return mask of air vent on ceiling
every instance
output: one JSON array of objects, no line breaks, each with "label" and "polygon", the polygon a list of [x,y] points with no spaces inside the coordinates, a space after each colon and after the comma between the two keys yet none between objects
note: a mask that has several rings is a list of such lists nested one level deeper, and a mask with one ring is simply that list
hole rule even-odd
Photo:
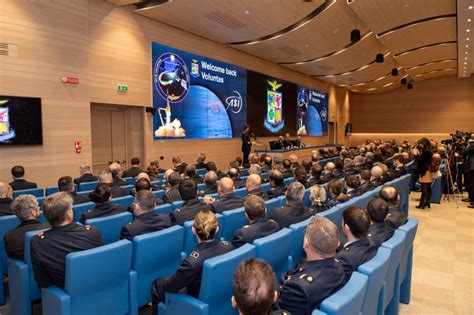
[{"label": "air vent on ceiling", "polygon": [[233,30],[237,30],[245,27],[246,25],[220,11],[213,11],[204,15],[204,17],[221,25]]},{"label": "air vent on ceiling", "polygon": [[290,56],[297,56],[302,54],[302,52],[290,46],[286,45],[278,48],[280,50],[284,53]]},{"label": "air vent on ceiling", "polygon": [[13,57],[17,57],[17,45],[15,44],[10,44],[2,42],[0,42],[0,55],[5,56]]}]

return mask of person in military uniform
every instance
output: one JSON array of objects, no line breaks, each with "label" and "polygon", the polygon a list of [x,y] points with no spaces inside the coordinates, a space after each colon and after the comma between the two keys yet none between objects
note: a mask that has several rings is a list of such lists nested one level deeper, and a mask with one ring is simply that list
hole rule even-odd
[{"label": "person in military uniform", "polygon": [[201,196],[205,196],[211,194],[217,193],[218,186],[217,181],[217,174],[213,171],[209,171],[205,174],[204,178],[204,182],[205,186],[203,190],[199,191],[199,195]]},{"label": "person in military uniform", "polygon": [[298,269],[288,273],[284,282],[281,287],[279,296],[275,307],[280,309],[289,311],[292,315],[310,315],[314,309],[319,308],[322,301],[340,289],[345,283],[345,276],[343,266],[335,257],[337,249],[339,245],[339,237],[337,227],[330,221],[324,217],[315,216],[309,223],[305,233],[303,247],[307,256],[307,261],[301,265]]},{"label": "person in military uniform", "polygon": [[272,188],[266,193],[267,195],[267,200],[279,197],[284,195],[287,189],[284,182],[285,177],[284,176],[280,171],[276,170],[271,170],[269,174],[269,181],[271,185]]},{"label": "person in military uniform", "polygon": [[84,213],[80,216],[79,222],[83,224],[89,219],[101,217],[108,216],[120,213],[126,210],[120,205],[115,205],[111,203],[112,197],[110,187],[106,184],[99,184],[96,188],[91,195],[91,201],[97,204],[95,208]]},{"label": "person in military uniform", "polygon": [[154,280],[151,289],[153,310],[153,314],[156,314],[157,305],[165,300],[165,293],[168,292],[174,293],[186,289],[186,293],[195,297],[199,296],[203,266],[205,260],[224,254],[234,249],[234,246],[227,242],[216,240],[215,237],[218,231],[218,223],[214,214],[208,210],[203,210],[198,212],[194,218],[194,223],[192,229],[198,243],[197,247],[188,257],[184,259],[177,271],[171,276]]},{"label": "person in military uniform", "polygon": [[389,173],[389,177],[390,179],[394,179],[402,176],[407,174],[407,170],[405,168],[403,155],[399,154],[398,154],[393,157],[393,161],[394,167]]},{"label": "person in military uniform", "polygon": [[120,239],[126,239],[131,240],[136,236],[161,230],[171,226],[171,221],[169,217],[170,216],[157,214],[153,211],[156,203],[154,194],[149,190],[141,190],[136,193],[134,202],[132,206],[135,217],[133,221],[122,227],[120,235]]},{"label": "person in military uniform", "polygon": [[376,197],[368,203],[367,207],[367,211],[369,215],[370,221],[370,225],[368,233],[368,238],[371,243],[378,248],[384,242],[390,237],[389,233],[386,227],[385,220],[387,216],[388,212],[388,205],[381,197]]},{"label": "person in military uniform", "polygon": [[164,203],[173,203],[173,202],[182,200],[179,191],[179,185],[182,180],[182,178],[180,174],[176,172],[173,171],[168,177],[168,186],[164,195],[163,198]]},{"label": "person in military uniform", "polygon": [[47,197],[46,197],[43,203],[43,213],[52,228],[44,232],[41,232],[31,240],[31,258],[34,275],[36,281],[40,287],[45,288],[54,285],[64,289],[65,279],[65,266],[67,254],[74,252],[95,248],[103,245],[102,237],[99,230],[94,227],[88,226],[82,226],[73,222],[72,198],[66,192],[59,192]]},{"label": "person in military uniform", "polygon": [[6,252],[8,256],[22,260],[24,259],[24,254],[25,232],[49,228],[50,227],[48,223],[40,223],[37,219],[40,214],[40,209],[36,197],[29,195],[19,195],[12,203],[11,207],[14,213],[21,222],[16,228],[6,233],[4,239]]},{"label": "person in military uniform", "polygon": [[[268,315],[271,307],[277,296],[277,285],[275,279],[275,274],[269,264],[262,260],[258,259],[249,259],[241,262],[234,273],[233,284],[233,295],[231,299],[232,305],[234,309],[238,309],[240,315]],[[289,312],[281,311],[276,312],[272,312],[269,314],[289,314]]]},{"label": "person in military uniform", "polygon": [[231,167],[230,169],[229,167],[228,173],[227,171],[229,177],[233,180],[235,189],[245,188],[245,182],[240,176],[240,174],[238,168]]},{"label": "person in military uniform", "polygon": [[[112,198],[116,198],[120,197],[127,196],[127,194],[126,190],[122,187],[114,184],[113,179],[112,173],[108,171],[104,170],[99,173],[99,184],[105,184],[109,186],[110,191]],[[89,199],[92,199],[92,192],[89,196]]]},{"label": "person in military uniform", "polygon": [[2,182],[0,182],[0,216],[10,215],[14,214],[11,209],[11,205],[13,201],[13,191],[10,185],[6,183]]},{"label": "person in military uniform", "polygon": [[249,223],[249,224],[237,230],[231,242],[235,247],[239,247],[247,243],[252,243],[256,239],[264,237],[274,233],[280,230],[280,226],[276,221],[270,220],[265,217],[265,202],[260,196],[248,196],[245,200],[244,207],[245,211],[245,215]]},{"label": "person in military uniform", "polygon": [[351,207],[344,210],[343,214],[342,231],[347,240],[343,247],[337,252],[336,257],[342,264],[345,272],[345,280],[348,281],[353,272],[362,264],[370,260],[376,255],[377,249],[374,245],[371,244],[367,238],[368,231],[370,224],[370,220],[366,211],[356,207]]},{"label": "person in military uniform", "polygon": [[308,207],[304,206],[303,201],[304,194],[305,188],[301,183],[297,182],[292,182],[288,187],[286,194],[286,205],[283,207],[273,208],[270,214],[269,218],[277,222],[280,226],[282,228],[288,227],[292,224],[300,222],[309,218],[312,214]]},{"label": "person in military uniform", "polygon": [[222,213],[225,211],[240,208],[244,205],[244,198],[234,195],[234,184],[232,178],[222,178],[219,182],[218,188],[219,200],[209,197],[204,197],[204,203],[209,204],[211,210],[215,213]]},{"label": "person in military uniform", "polygon": [[247,176],[246,184],[246,188],[248,195],[256,195],[261,197],[266,200],[267,197],[265,193],[261,191],[261,180],[262,182],[260,175],[255,174],[251,174]]},{"label": "person in military uniform", "polygon": [[345,194],[348,200],[349,199],[359,196],[359,194],[357,190],[359,186],[359,181],[357,176],[352,174],[348,174],[350,175],[346,175],[344,180]]},{"label": "person in military uniform", "polygon": [[401,210],[399,202],[399,196],[397,190],[394,186],[388,185],[384,185],[381,189],[379,195],[388,205],[388,213],[385,222],[386,228],[389,234],[389,237],[391,237],[396,229],[407,222],[408,218],[407,214]]},{"label": "person in military uniform", "polygon": [[88,197],[84,195],[80,195],[75,192],[75,185],[74,185],[72,177],[68,176],[64,176],[58,179],[58,190],[62,192],[63,191],[69,193],[70,195],[73,199],[73,205],[85,203],[90,201]]},{"label": "person in military uniform", "polygon": [[200,210],[209,209],[209,206],[199,199],[197,195],[197,186],[195,182],[191,179],[184,179],[179,185],[179,192],[181,197],[184,202],[181,207],[169,213],[169,216],[173,225],[181,225],[185,222],[189,220],[193,220],[194,217]]}]

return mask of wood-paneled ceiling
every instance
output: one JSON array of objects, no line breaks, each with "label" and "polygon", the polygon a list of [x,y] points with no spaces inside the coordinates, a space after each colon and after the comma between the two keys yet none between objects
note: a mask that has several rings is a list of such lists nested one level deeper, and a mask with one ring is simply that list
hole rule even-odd
[{"label": "wood-paneled ceiling", "polygon": [[[469,35],[474,33],[474,0],[240,0],[105,0],[118,5],[136,5],[136,13],[209,39],[226,44],[234,48],[328,82],[345,87],[357,93],[378,93],[401,87],[400,79],[406,78],[410,83],[444,75],[470,76],[473,71],[471,58],[474,53]],[[350,31],[356,27],[361,33],[361,40],[352,44],[350,38]],[[383,53],[386,60],[382,63],[375,63],[376,53]],[[390,75],[393,68],[398,68],[398,76]]]}]

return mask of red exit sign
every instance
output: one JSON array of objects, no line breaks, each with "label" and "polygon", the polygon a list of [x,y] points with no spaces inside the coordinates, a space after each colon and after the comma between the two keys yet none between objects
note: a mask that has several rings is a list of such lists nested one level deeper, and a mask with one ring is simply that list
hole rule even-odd
[{"label": "red exit sign", "polygon": [[79,78],[75,77],[61,77],[61,81],[64,83],[71,84],[79,84]]}]

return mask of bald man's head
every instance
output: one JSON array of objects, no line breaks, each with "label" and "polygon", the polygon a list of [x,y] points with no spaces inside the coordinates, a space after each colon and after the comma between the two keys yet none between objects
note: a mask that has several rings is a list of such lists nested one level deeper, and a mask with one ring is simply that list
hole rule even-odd
[{"label": "bald man's head", "polygon": [[12,198],[12,189],[10,185],[6,183],[2,182],[0,182],[0,198]]},{"label": "bald man's head", "polygon": [[255,174],[252,174],[247,177],[246,186],[248,192],[257,188],[260,188],[261,184],[261,178],[259,175]]},{"label": "bald man's head", "polygon": [[109,164],[109,169],[113,176],[121,176],[121,174],[120,174],[122,169],[120,164],[116,162]]},{"label": "bald man's head", "polygon": [[332,162],[328,162],[325,166],[324,168],[326,173],[332,173],[335,168],[335,164]]},{"label": "bald man's head", "polygon": [[374,166],[371,170],[371,180],[378,179],[380,179],[382,177],[383,173],[383,169],[379,166]]},{"label": "bald man's head", "polygon": [[150,179],[149,175],[145,172],[143,172],[139,173],[136,177],[136,181],[140,180],[141,179],[148,179],[146,180],[150,181]]},{"label": "bald man's head", "polygon": [[225,195],[233,192],[234,190],[234,183],[232,179],[227,177],[224,177],[219,181],[218,190],[219,195]]},{"label": "bald man's head", "polygon": [[395,187],[391,185],[384,185],[381,189],[379,194],[382,199],[390,205],[395,205],[398,203],[398,199],[399,199],[398,193]]},{"label": "bald man's head", "polygon": [[106,171],[105,170],[100,172],[98,177],[99,183],[100,184],[112,184],[113,182],[112,172]]}]

